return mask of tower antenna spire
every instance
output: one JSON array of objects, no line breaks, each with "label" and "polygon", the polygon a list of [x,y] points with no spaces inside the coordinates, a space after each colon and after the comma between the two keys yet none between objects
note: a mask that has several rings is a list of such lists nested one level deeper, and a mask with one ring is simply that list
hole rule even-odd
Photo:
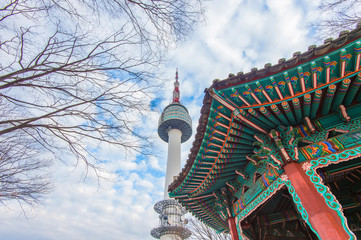
[{"label": "tower antenna spire", "polygon": [[180,93],[179,89],[178,74],[178,69],[177,67],[176,72],[174,87],[173,94],[173,99],[172,103],[179,103]]}]

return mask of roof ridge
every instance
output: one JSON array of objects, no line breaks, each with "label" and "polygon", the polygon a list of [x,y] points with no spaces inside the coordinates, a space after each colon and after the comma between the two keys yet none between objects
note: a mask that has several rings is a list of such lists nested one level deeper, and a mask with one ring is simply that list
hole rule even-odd
[{"label": "roof ridge", "polygon": [[239,71],[236,75],[231,72],[226,79],[221,80],[217,79],[213,80],[211,87],[218,90],[238,84],[252,81],[256,79],[262,78],[291,68],[300,63],[312,60],[312,59],[338,48],[360,37],[361,35],[361,22],[359,22],[356,27],[356,28],[351,31],[347,30],[341,31],[337,39],[329,38],[325,39],[323,44],[319,46],[313,45],[308,46],[308,50],[302,53],[300,51],[294,52],[292,58],[287,60],[284,58],[279,59],[277,64],[273,65],[270,63],[266,63],[262,69],[252,68],[250,72],[244,73]]}]

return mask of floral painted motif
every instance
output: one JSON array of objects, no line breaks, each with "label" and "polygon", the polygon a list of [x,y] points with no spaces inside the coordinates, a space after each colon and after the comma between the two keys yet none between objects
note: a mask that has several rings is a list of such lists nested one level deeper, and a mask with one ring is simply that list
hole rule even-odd
[{"label": "floral painted motif", "polygon": [[294,75],[291,79],[291,83],[295,89],[297,86],[298,78],[295,76]]},{"label": "floral painted motif", "polygon": [[267,93],[268,92],[272,97],[274,93],[273,90],[273,86],[272,85],[267,85],[265,88]]},{"label": "floral painted motif", "polygon": [[333,153],[334,153],[344,148],[340,142],[339,142],[336,138],[328,140],[322,141],[316,144],[314,144],[304,147],[298,150],[304,155],[305,159],[312,159],[327,155]]},{"label": "floral painted motif", "polygon": [[310,72],[306,72],[302,75],[304,76],[305,83],[308,84],[308,81],[310,78],[311,73]]},{"label": "floral painted motif", "polygon": [[323,70],[323,68],[321,67],[317,67],[316,70],[317,78],[319,78]]},{"label": "floral painted motif", "polygon": [[221,112],[225,113],[225,110],[223,105],[221,105],[217,107],[217,110]]},{"label": "floral painted motif", "polygon": [[257,97],[262,98],[263,98],[262,91],[263,91],[263,87],[261,85],[259,86],[258,87],[254,89],[254,93],[255,92]]},{"label": "floral painted motif", "polygon": [[279,82],[278,83],[278,87],[283,91],[284,91],[286,83],[285,81],[281,81]]},{"label": "floral painted motif", "polygon": [[233,94],[230,95],[232,99],[237,99],[239,95],[238,91],[235,90]]},{"label": "floral painted motif", "polygon": [[352,55],[350,54],[345,54],[347,55],[342,55],[340,56],[341,60],[342,61],[346,61],[346,65],[348,65],[349,62],[352,57]]},{"label": "floral painted motif", "polygon": [[337,62],[336,61],[332,61],[330,64],[331,75],[332,73],[333,75],[335,68],[336,70]]}]

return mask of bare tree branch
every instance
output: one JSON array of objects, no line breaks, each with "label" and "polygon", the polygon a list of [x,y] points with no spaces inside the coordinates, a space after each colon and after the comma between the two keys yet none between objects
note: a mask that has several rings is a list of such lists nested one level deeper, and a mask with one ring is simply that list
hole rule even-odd
[{"label": "bare tree branch", "polygon": [[212,228],[208,226],[204,223],[200,221],[193,218],[192,217],[189,221],[188,227],[192,232],[190,239],[199,240],[231,240],[231,238],[230,234],[224,233],[218,233]]},{"label": "bare tree branch", "polygon": [[[148,154],[146,146],[147,138],[138,130],[141,123],[141,116],[148,112],[151,99],[162,83],[157,73],[158,67],[163,61],[162,54],[172,43],[187,36],[196,22],[200,21],[203,12],[201,0],[71,0],[5,0],[0,2],[0,143],[1,167],[7,168],[19,162],[18,168],[23,172],[40,171],[48,165],[40,161],[42,155],[50,153],[53,157],[50,161],[61,158],[63,153],[72,153],[75,164],[82,162],[98,174],[99,167],[97,157],[92,151],[100,144],[105,143],[120,147],[130,152]],[[17,196],[11,193],[4,196],[28,203],[37,201],[38,196],[26,193],[25,185],[14,185],[25,190]],[[21,182],[25,182],[31,187],[34,180],[33,191],[44,194],[47,184],[37,184],[37,175]],[[9,146],[16,146],[20,153],[9,155]],[[8,176],[14,176],[19,173],[15,168]],[[26,155],[27,162],[20,161]],[[13,185],[6,185],[11,190]]]},{"label": "bare tree branch", "polygon": [[328,38],[330,36],[337,36],[341,31],[348,30],[353,30],[357,24],[361,21],[361,0],[325,0],[321,2],[320,9],[320,14],[316,21],[313,25],[318,29],[319,34],[322,39]]},{"label": "bare tree branch", "polygon": [[[15,200],[20,203],[26,203],[31,206],[40,202],[43,194],[45,194],[49,191],[51,187],[48,176],[43,171],[48,167],[50,163],[40,159],[33,159],[36,155],[36,150],[34,149],[29,150],[29,148],[34,145],[28,142],[28,148],[1,144],[0,149],[0,201],[4,206],[8,200]],[[18,141],[22,141],[19,138]]]}]

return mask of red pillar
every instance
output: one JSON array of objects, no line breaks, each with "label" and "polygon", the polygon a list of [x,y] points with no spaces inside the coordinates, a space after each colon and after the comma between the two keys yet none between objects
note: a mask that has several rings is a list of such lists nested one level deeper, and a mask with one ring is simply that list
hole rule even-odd
[{"label": "red pillar", "polygon": [[232,240],[239,240],[238,233],[236,225],[235,218],[233,217],[229,217],[228,219],[228,223],[231,235]]},{"label": "red pillar", "polygon": [[342,226],[340,218],[335,211],[329,208],[323,197],[317,190],[314,185],[299,164],[295,162],[292,162],[287,164],[283,167],[287,176],[301,201],[302,205],[306,211],[308,215],[308,219],[310,223],[320,236],[322,240],[340,240],[349,239],[350,237]]}]

